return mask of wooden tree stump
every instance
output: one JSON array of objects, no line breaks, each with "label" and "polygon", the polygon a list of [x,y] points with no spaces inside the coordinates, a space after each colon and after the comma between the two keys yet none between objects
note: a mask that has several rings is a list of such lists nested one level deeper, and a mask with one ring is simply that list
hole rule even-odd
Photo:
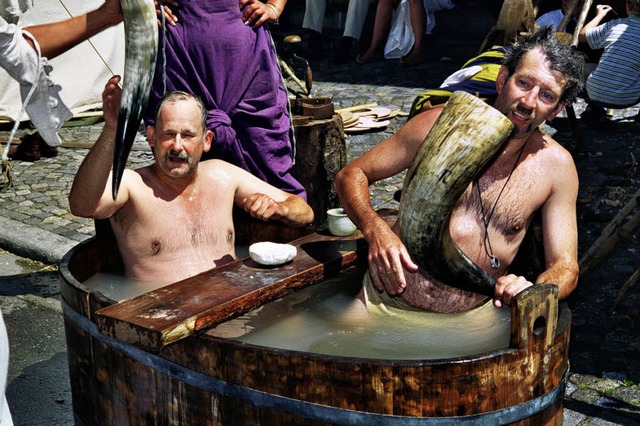
[{"label": "wooden tree stump", "polygon": [[315,218],[314,225],[318,226],[326,222],[326,210],[339,206],[338,196],[334,188],[335,175],[346,165],[347,158],[346,149],[346,140],[343,128],[343,124],[339,114],[334,114],[332,118],[324,120],[314,120],[294,127],[296,142],[296,159],[293,169],[293,174],[307,190],[308,202],[315,212]]}]

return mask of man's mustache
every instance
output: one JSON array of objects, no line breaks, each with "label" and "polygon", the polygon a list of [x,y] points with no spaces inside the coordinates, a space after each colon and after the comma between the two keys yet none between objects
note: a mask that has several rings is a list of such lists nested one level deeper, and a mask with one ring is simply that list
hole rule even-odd
[{"label": "man's mustache", "polygon": [[184,151],[177,151],[179,152],[173,151],[169,151],[166,155],[167,159],[177,161],[187,161],[189,158],[186,152]]},{"label": "man's mustache", "polygon": [[529,116],[530,120],[534,118],[533,113],[533,109],[524,107],[520,104],[517,104],[516,106],[516,110],[521,114]]}]

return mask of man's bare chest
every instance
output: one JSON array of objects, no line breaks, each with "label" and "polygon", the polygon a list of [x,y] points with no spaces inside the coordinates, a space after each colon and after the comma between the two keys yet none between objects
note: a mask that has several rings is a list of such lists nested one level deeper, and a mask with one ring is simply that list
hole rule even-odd
[{"label": "man's bare chest", "polygon": [[234,231],[231,215],[231,208],[215,204],[189,203],[155,203],[155,205],[148,204],[143,208],[123,209],[113,217],[114,229],[121,245],[143,256],[156,256],[185,251],[195,251],[202,250],[206,252],[228,251],[234,245]]},{"label": "man's bare chest", "polygon": [[525,231],[533,215],[541,206],[548,195],[548,190],[545,184],[537,185],[536,180],[531,178],[525,173],[514,174],[510,179],[497,179],[492,181],[488,179],[474,180],[468,187],[456,206],[452,214],[452,225],[456,227],[474,231],[489,229],[502,235],[507,238],[517,235]]}]

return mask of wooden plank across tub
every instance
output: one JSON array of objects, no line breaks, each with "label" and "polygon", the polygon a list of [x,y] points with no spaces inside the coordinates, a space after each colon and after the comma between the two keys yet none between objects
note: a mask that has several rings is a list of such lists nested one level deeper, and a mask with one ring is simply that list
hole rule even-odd
[{"label": "wooden plank across tub", "polygon": [[112,305],[96,312],[96,320],[99,330],[104,334],[153,352],[159,351],[162,347],[242,314],[308,285],[315,284],[353,268],[358,260],[366,262],[367,245],[360,232],[356,231],[351,237],[337,237],[316,233],[305,236],[289,243],[297,247],[297,255],[290,263],[277,267],[262,267],[249,258],[244,258],[139,296]]}]

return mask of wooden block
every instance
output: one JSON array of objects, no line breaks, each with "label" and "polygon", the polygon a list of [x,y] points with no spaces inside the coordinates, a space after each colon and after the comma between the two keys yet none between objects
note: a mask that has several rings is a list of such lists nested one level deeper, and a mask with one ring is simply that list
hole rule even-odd
[{"label": "wooden block", "polygon": [[297,126],[306,125],[310,122],[311,118],[306,116],[297,115],[293,115],[292,118],[293,126]]},{"label": "wooden block", "polygon": [[334,107],[333,103],[329,104],[318,104],[320,105],[312,104],[302,104],[302,115],[312,117],[314,120],[331,118],[334,113]]}]

